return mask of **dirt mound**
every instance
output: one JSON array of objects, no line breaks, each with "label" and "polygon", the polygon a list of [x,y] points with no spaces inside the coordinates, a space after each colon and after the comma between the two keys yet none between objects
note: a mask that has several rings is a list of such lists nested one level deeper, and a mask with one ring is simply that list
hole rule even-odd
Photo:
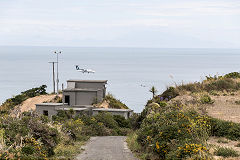
[{"label": "dirt mound", "polygon": [[[14,110],[13,109],[12,114],[17,115],[20,113],[27,111],[32,111],[36,110],[36,106],[35,104],[47,102],[55,102],[57,99],[56,95],[39,95],[41,96],[32,97],[34,98],[29,98],[26,100],[20,105],[16,106]],[[62,96],[63,95],[59,95],[60,99]]]}]

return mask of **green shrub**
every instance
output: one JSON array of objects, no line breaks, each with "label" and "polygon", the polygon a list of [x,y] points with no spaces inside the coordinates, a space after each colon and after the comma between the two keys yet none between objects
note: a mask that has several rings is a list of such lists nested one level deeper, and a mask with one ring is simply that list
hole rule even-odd
[{"label": "green shrub", "polygon": [[213,90],[208,93],[211,95],[216,96],[220,96],[220,94],[218,94],[215,90],[214,92]]},{"label": "green shrub", "polygon": [[184,84],[177,86],[177,89],[181,91],[182,91],[197,92],[201,90],[203,87],[202,83],[198,82],[193,83],[185,84]]},{"label": "green shrub", "polygon": [[177,91],[178,90],[173,87],[168,87],[166,91],[165,91],[159,96],[167,100],[174,98],[179,95],[179,92]]},{"label": "green shrub", "polygon": [[71,109],[67,111],[61,110],[60,109],[57,113],[57,115],[53,115],[52,118],[53,121],[62,122],[63,122],[70,119],[74,118],[75,112],[73,109]]},{"label": "green shrub", "polygon": [[240,138],[240,124],[231,122],[230,121],[226,121],[214,118],[212,118],[210,119],[211,129],[211,136],[224,137],[225,137],[232,140],[239,140]]},{"label": "green shrub", "polygon": [[234,78],[232,79],[240,78],[240,73],[238,72],[233,72],[229,73],[225,75],[224,74],[224,78]]},{"label": "green shrub", "polygon": [[213,81],[212,81],[208,83],[204,86],[204,90],[208,91],[208,92],[213,90],[217,91],[221,91],[228,90],[228,91],[232,90],[234,91],[239,89],[240,87],[239,83],[238,83],[233,80],[229,78],[224,78],[226,79],[220,79]]},{"label": "green shrub", "polygon": [[113,116],[109,113],[101,112],[103,113],[100,113],[94,116],[94,117],[97,121],[98,122],[102,122],[106,127],[111,128],[118,128],[118,123],[114,120]]},{"label": "green shrub", "polygon": [[126,119],[122,116],[118,115],[114,115],[113,117],[116,122],[117,122],[119,127],[124,128],[130,128],[130,124],[129,120]]},{"label": "green shrub", "polygon": [[213,104],[214,102],[211,98],[210,96],[205,94],[206,95],[204,95],[200,98],[200,102],[203,104]]},{"label": "green shrub", "polygon": [[[177,159],[181,158],[181,159],[198,154],[203,154],[203,153],[207,154],[207,150],[203,143],[205,142],[208,137],[209,131],[210,129],[208,117],[201,116],[194,111],[185,111],[185,112],[177,110],[173,108],[155,114],[151,116],[147,116],[143,121],[139,130],[137,139],[138,143],[142,145],[144,148],[149,149],[159,156],[160,159]],[[184,148],[191,145],[189,152],[183,152]],[[199,152],[195,152],[196,149]]]},{"label": "green shrub", "polygon": [[23,92],[20,93],[22,94],[17,95],[12,98],[8,99],[1,105],[0,110],[3,113],[9,113],[9,110],[13,109],[15,106],[20,104],[27,99],[31,97],[35,97],[35,96],[47,94],[46,91],[46,87],[47,87],[46,85],[42,85],[42,86],[35,88],[30,89]]},{"label": "green shrub", "polygon": [[110,108],[123,109],[128,109],[128,107],[123,103],[119,100],[115,98],[112,94],[109,94],[105,96],[104,100],[108,101],[109,103]]},{"label": "green shrub", "polygon": [[34,152],[34,148],[31,146],[25,146],[20,150],[24,153],[22,154],[32,155]]},{"label": "green shrub", "polygon": [[218,147],[214,153],[215,155],[225,157],[238,157],[239,156],[238,152],[234,150],[231,148],[223,147],[219,147],[219,149]]}]

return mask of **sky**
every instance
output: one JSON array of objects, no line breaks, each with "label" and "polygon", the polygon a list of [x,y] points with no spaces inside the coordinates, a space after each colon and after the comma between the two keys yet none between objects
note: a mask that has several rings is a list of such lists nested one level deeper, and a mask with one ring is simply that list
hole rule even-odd
[{"label": "sky", "polygon": [[37,0],[0,0],[0,45],[40,46],[65,46],[88,47],[132,47],[167,48],[240,48],[240,0]]}]

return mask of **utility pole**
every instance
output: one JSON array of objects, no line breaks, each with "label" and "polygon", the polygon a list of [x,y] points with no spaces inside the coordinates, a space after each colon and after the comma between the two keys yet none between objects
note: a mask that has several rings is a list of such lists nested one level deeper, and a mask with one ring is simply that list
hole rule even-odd
[{"label": "utility pole", "polygon": [[53,53],[57,54],[57,96],[59,93],[59,80],[58,67],[58,54],[61,54],[63,52],[61,51],[56,51]]},{"label": "utility pole", "polygon": [[47,63],[52,63],[53,67],[53,93],[55,94],[56,93],[55,90],[55,63],[58,63],[56,62],[49,62]]}]

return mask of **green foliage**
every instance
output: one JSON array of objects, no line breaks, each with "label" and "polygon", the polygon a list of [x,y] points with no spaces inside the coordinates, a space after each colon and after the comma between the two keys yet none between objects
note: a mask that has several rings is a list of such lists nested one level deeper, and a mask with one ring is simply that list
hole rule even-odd
[{"label": "green foliage", "polygon": [[225,91],[223,90],[231,91],[235,91],[240,89],[240,83],[237,82],[232,79],[228,78],[223,78],[225,79],[218,79],[205,84],[204,86],[204,90],[209,91],[215,90],[216,91]]},{"label": "green foliage", "polygon": [[177,89],[181,91],[197,92],[199,92],[202,88],[203,87],[201,83],[199,82],[194,82],[196,83],[192,83],[184,84],[177,86]]},{"label": "green foliage", "polygon": [[109,94],[105,96],[104,101],[105,99],[108,103],[109,101],[109,104],[110,108],[123,109],[128,109],[128,107],[123,103],[119,100],[115,98],[112,94]]},{"label": "green foliage", "polygon": [[[54,153],[53,151],[55,147],[59,142],[59,133],[56,128],[51,127],[47,124],[45,120],[43,121],[42,117],[37,117],[39,116],[29,113],[25,113],[20,117],[22,118],[16,118],[8,116],[7,116],[0,118],[1,123],[0,126],[0,130],[4,130],[3,135],[4,140],[7,147],[12,146],[12,150],[11,152],[15,154],[13,156],[16,158],[20,156],[21,159],[34,159],[39,156],[39,159],[43,159],[44,157],[53,155]],[[21,151],[22,152],[17,152],[19,151],[17,147],[18,146],[22,146]]]},{"label": "green foliage", "polygon": [[153,94],[153,98],[154,98],[157,92],[157,89],[153,86],[152,86],[149,91]]},{"label": "green foliage", "polygon": [[214,102],[209,95],[206,94],[204,95],[200,98],[200,102],[203,104],[213,104]]},{"label": "green foliage", "polygon": [[[138,135],[137,141],[146,149],[150,150],[160,157],[158,159],[175,159],[184,158],[195,155],[207,154],[207,150],[204,145],[208,136],[210,129],[209,121],[208,117],[204,116],[200,116],[200,115],[193,111],[180,111],[177,107],[173,106],[164,110],[164,109],[159,112],[152,115],[148,115],[143,121],[141,127],[137,133]],[[185,152],[187,147],[189,151]]]},{"label": "green foliage", "polygon": [[206,76],[206,80],[205,80],[202,82],[196,82],[192,83],[184,84],[179,85],[174,88],[175,87],[170,87],[165,90],[159,97],[163,97],[165,99],[170,99],[175,97],[179,95],[180,92],[188,91],[189,92],[201,92],[205,91],[210,93],[210,94],[215,96],[219,96],[220,95],[216,92],[219,91],[225,91],[223,90],[230,91],[236,91],[240,89],[240,83],[234,79],[240,78],[240,73],[236,72],[232,72],[223,76]]},{"label": "green foliage", "polygon": [[97,122],[101,122],[102,123],[107,127],[113,129],[118,127],[118,123],[114,120],[113,116],[109,113],[105,113],[104,112],[100,113],[94,116],[94,118],[95,118]]},{"label": "green foliage", "polygon": [[47,87],[46,85],[42,85],[42,86],[35,88],[30,89],[23,92],[20,93],[22,94],[17,95],[12,98],[8,99],[1,105],[0,109],[0,113],[8,113],[11,108],[12,110],[15,106],[20,104],[27,99],[33,97],[40,95],[48,94],[46,92],[46,87]]},{"label": "green foliage", "polygon": [[163,92],[160,96],[160,97],[164,97],[163,98],[168,100],[174,98],[179,95],[179,94],[178,90],[173,87],[168,87],[166,91]]},{"label": "green foliage", "polygon": [[20,150],[24,153],[22,154],[32,155],[34,152],[34,148],[31,146],[25,146]]},{"label": "green foliage", "polygon": [[218,94],[217,91],[210,91],[209,94],[215,96],[220,96],[219,92]]},{"label": "green foliage", "polygon": [[64,122],[65,121],[73,118],[75,114],[75,111],[72,109],[71,109],[67,111],[61,110],[60,109],[57,113],[57,115],[53,115],[52,118],[53,121]]},{"label": "green foliage", "polygon": [[231,148],[223,147],[219,147],[219,149],[218,147],[214,153],[215,155],[225,157],[238,157],[239,156],[238,152],[234,150]]},{"label": "green foliage", "polygon": [[211,129],[211,136],[224,137],[225,137],[232,140],[239,140],[240,138],[240,124],[231,122],[230,121],[226,121],[214,118],[212,118],[210,119]]},{"label": "green foliage", "polygon": [[130,121],[125,119],[123,116],[118,115],[114,115],[113,117],[114,119],[117,123],[119,127],[124,128],[130,128]]},{"label": "green foliage", "polygon": [[232,72],[227,74],[223,77],[228,78],[234,78],[232,79],[240,78],[240,73],[238,72]]}]

